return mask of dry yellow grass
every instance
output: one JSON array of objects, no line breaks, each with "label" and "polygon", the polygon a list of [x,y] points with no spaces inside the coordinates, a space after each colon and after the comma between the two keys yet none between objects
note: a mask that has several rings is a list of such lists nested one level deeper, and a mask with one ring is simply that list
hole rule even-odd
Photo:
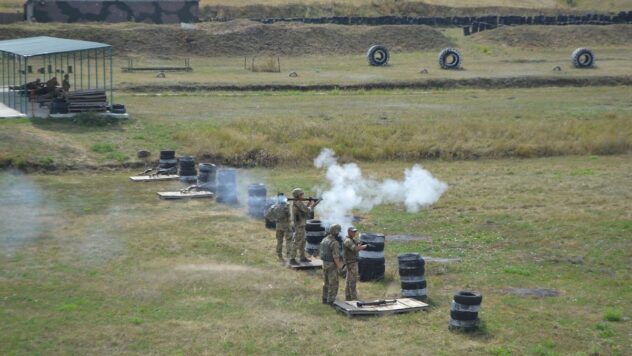
[{"label": "dry yellow grass", "polygon": [[[425,0],[421,1],[403,1],[411,3],[422,3],[450,7],[507,7],[537,9],[568,9],[570,8],[588,10],[615,11],[628,10],[632,9],[632,0],[616,0],[612,1],[592,0],[577,0],[575,6],[570,6],[565,0],[452,0]],[[371,0],[322,0],[320,1],[310,0],[202,0],[200,2],[201,6],[208,5],[216,6],[219,5],[240,7],[257,5],[268,6],[283,6],[300,4],[306,6],[310,5],[331,7],[340,6],[349,6],[360,7],[377,5],[386,6],[390,3],[400,2],[401,1],[390,0],[378,2]]]}]

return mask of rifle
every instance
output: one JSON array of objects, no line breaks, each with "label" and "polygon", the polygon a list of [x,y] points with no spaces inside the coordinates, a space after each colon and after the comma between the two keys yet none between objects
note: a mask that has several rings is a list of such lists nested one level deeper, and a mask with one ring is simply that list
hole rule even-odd
[{"label": "rifle", "polygon": [[383,300],[367,301],[358,301],[357,303],[357,307],[372,306],[376,306],[397,303],[397,299],[387,300],[381,299]]}]

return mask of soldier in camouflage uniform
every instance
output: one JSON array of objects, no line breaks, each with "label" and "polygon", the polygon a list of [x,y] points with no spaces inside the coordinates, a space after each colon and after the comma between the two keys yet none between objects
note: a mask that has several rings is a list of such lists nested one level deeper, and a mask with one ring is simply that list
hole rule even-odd
[{"label": "soldier in camouflage uniform", "polygon": [[367,245],[359,244],[355,239],[358,230],[351,226],[348,230],[348,234],[343,243],[344,249],[344,258],[346,265],[346,276],[345,299],[346,301],[357,300],[357,293],[356,286],[359,275],[358,262],[358,252],[362,250],[366,249]]},{"label": "soldier in camouflage uniform", "polygon": [[289,258],[292,241],[292,238],[290,226],[290,219],[291,217],[289,205],[287,203],[287,198],[282,194],[277,195],[277,203],[273,205],[266,211],[265,216],[266,219],[276,222],[276,236],[277,240],[276,251],[279,260],[283,261],[283,256],[282,252],[283,242],[285,239],[286,251],[286,258]]},{"label": "soldier in camouflage uniform", "polygon": [[297,251],[298,249],[301,262],[311,262],[305,255],[305,243],[306,245],[305,237],[306,233],[305,226],[314,206],[316,205],[316,201],[309,201],[307,205],[303,202],[304,194],[303,190],[300,188],[296,188],[291,192],[294,199],[292,207],[292,213],[295,233],[290,254],[290,264],[294,265],[298,265],[296,259]]},{"label": "soldier in camouflage uniform", "polygon": [[335,237],[341,232],[341,226],[337,224],[333,224],[330,228],[328,234],[322,241],[320,245],[320,255],[323,262],[323,276],[324,280],[322,298],[323,304],[333,305],[336,299],[339,285],[338,278],[342,270],[342,261],[341,261],[339,244]]}]

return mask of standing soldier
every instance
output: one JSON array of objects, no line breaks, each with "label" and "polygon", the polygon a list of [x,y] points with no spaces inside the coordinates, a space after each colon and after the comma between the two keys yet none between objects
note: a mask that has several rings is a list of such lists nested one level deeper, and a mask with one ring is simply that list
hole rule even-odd
[{"label": "standing soldier", "polygon": [[282,251],[283,245],[283,241],[285,238],[286,252],[286,258],[289,258],[291,244],[290,215],[289,205],[287,203],[287,199],[282,192],[277,195],[277,203],[273,205],[266,211],[265,216],[266,219],[276,222],[276,236],[277,240],[276,251],[279,260],[283,262],[283,256]]},{"label": "standing soldier", "polygon": [[305,255],[305,236],[306,232],[305,230],[306,222],[316,204],[316,201],[309,201],[307,205],[303,202],[304,196],[304,191],[300,188],[296,188],[291,192],[294,199],[292,207],[292,211],[295,233],[291,250],[289,264],[296,265],[300,264],[296,261],[297,249],[299,254],[301,262],[311,262]]},{"label": "standing soldier", "polygon": [[323,262],[323,275],[324,281],[322,299],[323,304],[333,305],[336,299],[339,286],[338,277],[342,270],[342,264],[340,256],[340,249],[338,241],[336,239],[341,230],[341,226],[338,224],[334,224],[329,228],[329,232],[327,235],[322,241],[320,245],[320,255]]},{"label": "standing soldier", "polygon": [[367,246],[363,244],[359,244],[355,239],[357,233],[357,229],[353,227],[349,227],[347,236],[343,243],[344,247],[344,258],[346,265],[346,276],[345,299],[346,301],[357,300],[357,291],[356,289],[359,272],[358,267],[358,252],[367,248]]}]

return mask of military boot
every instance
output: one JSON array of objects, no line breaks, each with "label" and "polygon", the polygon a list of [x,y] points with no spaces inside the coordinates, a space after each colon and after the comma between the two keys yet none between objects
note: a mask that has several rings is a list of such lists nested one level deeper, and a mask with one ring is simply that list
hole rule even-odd
[{"label": "military boot", "polygon": [[299,265],[299,263],[295,260],[297,259],[292,258],[291,260],[290,258],[289,264],[292,265]]}]

